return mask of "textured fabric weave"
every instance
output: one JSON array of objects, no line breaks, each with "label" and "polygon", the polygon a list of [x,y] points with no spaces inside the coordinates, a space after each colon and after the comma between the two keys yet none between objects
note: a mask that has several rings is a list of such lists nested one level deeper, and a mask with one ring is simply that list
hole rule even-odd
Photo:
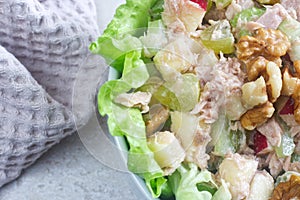
[{"label": "textured fabric weave", "polygon": [[[84,125],[87,121],[89,116],[85,112],[86,106],[82,106],[82,110],[72,113],[72,91],[79,70],[84,64],[89,54],[88,47],[89,43],[95,40],[98,34],[95,8],[92,0],[83,1],[79,0],[0,0],[0,187],[19,176],[22,170],[30,165],[52,146],[68,135],[76,131],[75,119],[78,127]],[[94,102],[85,102],[86,105],[92,105]]]}]

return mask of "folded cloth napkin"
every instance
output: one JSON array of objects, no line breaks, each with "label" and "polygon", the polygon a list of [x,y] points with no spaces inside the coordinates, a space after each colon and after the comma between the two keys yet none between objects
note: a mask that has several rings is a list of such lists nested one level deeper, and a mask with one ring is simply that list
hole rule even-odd
[{"label": "folded cloth napkin", "polygon": [[[89,54],[88,45],[95,40],[99,32],[97,27],[95,6],[92,0],[83,1],[79,0],[0,0],[0,187],[19,176],[22,170],[30,165],[52,146],[68,135],[76,131],[75,120],[78,129],[88,121],[89,116],[87,112],[93,103],[92,90],[86,90],[86,101],[74,111],[72,107],[72,93],[78,72],[85,63]],[[89,86],[87,80],[82,84],[76,84],[82,92]]]}]

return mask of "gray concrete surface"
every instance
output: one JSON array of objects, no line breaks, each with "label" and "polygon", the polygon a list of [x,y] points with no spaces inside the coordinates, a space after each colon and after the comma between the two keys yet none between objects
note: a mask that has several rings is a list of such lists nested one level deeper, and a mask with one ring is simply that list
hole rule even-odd
[{"label": "gray concrete surface", "polygon": [[[24,171],[21,177],[15,181],[7,185],[0,190],[0,200],[137,200],[135,193],[134,185],[128,173],[119,171],[106,166],[94,158],[85,148],[76,134],[65,139],[48,152],[32,166]],[[101,0],[96,0],[98,15],[99,26],[102,31],[112,16],[116,6],[123,2],[122,0],[105,1]],[[81,131],[94,131],[97,123],[94,119]]]}]

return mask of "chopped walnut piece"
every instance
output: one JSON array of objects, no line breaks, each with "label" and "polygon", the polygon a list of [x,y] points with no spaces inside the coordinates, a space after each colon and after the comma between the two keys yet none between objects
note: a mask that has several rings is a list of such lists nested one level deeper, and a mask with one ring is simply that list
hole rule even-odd
[{"label": "chopped walnut piece", "polygon": [[279,96],[280,96],[282,87],[282,77],[281,72],[279,67],[276,63],[269,61],[263,57],[261,56],[260,56],[253,60],[253,61],[251,65],[249,65],[247,69],[248,73],[248,80],[252,81],[256,80],[259,76],[263,76],[266,82],[267,92],[269,99],[272,103],[276,101]]},{"label": "chopped walnut piece", "polygon": [[259,28],[254,34],[254,36],[242,36],[236,46],[237,48],[237,57],[241,60],[245,62],[246,64],[250,62],[259,56],[264,56],[267,60],[275,62],[277,65],[281,66],[281,61],[280,57],[286,54],[291,45],[287,37],[281,31],[272,29]]},{"label": "chopped walnut piece", "polygon": [[243,106],[248,109],[250,109],[256,106],[261,105],[267,102],[268,101],[268,97],[266,89],[266,84],[264,79],[262,76],[255,81],[254,81],[246,83],[242,86],[242,96]]},{"label": "chopped walnut piece", "polygon": [[268,63],[266,67],[266,71],[267,77],[264,79],[268,79],[266,83],[268,96],[270,101],[273,103],[277,100],[281,93],[282,87],[282,77],[280,69],[274,62],[268,62]]},{"label": "chopped walnut piece", "polygon": [[[241,124],[245,129],[252,130],[257,126],[265,122],[273,115],[274,109],[272,103],[276,102],[280,95],[286,93],[290,95],[292,94],[291,90],[294,88],[295,80],[290,78],[286,73],[284,77],[287,80],[282,80],[282,76],[280,68],[282,64],[281,56],[285,56],[291,45],[288,38],[280,30],[276,30],[269,28],[260,28],[255,31],[254,36],[242,36],[236,45],[237,51],[237,57],[246,64],[249,83],[244,84],[242,88],[243,95],[242,98],[245,106],[248,110],[241,118]],[[261,88],[262,84],[253,84],[256,83],[260,83],[262,78],[266,86]],[[300,94],[299,97],[299,118],[300,122]],[[257,94],[259,93],[263,94],[259,97]],[[299,73],[300,71],[300,60],[299,62]],[[265,93],[267,94],[267,98],[265,97]],[[267,104],[261,105],[266,102]],[[266,93],[264,90],[266,87]]]},{"label": "chopped walnut piece", "polygon": [[300,77],[300,60],[297,60],[293,62],[294,67],[297,75],[299,79]]},{"label": "chopped walnut piece", "polygon": [[299,199],[300,197],[300,177],[295,175],[291,175],[290,180],[286,182],[282,182],[277,185],[273,192],[272,196],[270,200],[284,200]]},{"label": "chopped walnut piece", "polygon": [[292,96],[292,97],[294,100],[294,114],[295,120],[299,125],[300,123],[300,89],[299,84],[297,88],[296,86],[296,88]]},{"label": "chopped walnut piece", "polygon": [[247,61],[261,54],[262,51],[265,45],[265,42],[257,39],[255,37],[249,36],[245,35],[247,36],[242,36],[236,46],[237,48],[237,58],[243,61]]},{"label": "chopped walnut piece", "polygon": [[257,30],[254,37],[260,41],[264,41],[265,43],[265,47],[263,50],[265,55],[267,55],[275,57],[279,57],[285,55],[291,45],[287,36],[280,31],[278,30],[261,28]]},{"label": "chopped walnut piece", "polygon": [[290,96],[291,95],[295,92],[297,87],[300,87],[300,79],[296,77],[293,77],[289,72],[287,68],[286,68],[283,73],[283,86],[281,94],[286,96]]},{"label": "chopped walnut piece", "polygon": [[242,116],[240,120],[243,127],[244,128],[248,130],[254,130],[257,126],[262,124],[266,122],[269,118],[271,118],[275,110],[272,103],[268,101],[268,102],[262,105],[255,107],[254,108],[249,110],[243,115]]},{"label": "chopped walnut piece", "polygon": [[265,72],[267,63],[270,62],[267,59],[262,56],[258,56],[258,57],[254,59],[248,64],[247,65],[247,71],[248,79],[249,81],[253,81],[255,80]]},{"label": "chopped walnut piece", "polygon": [[289,72],[287,68],[286,68],[283,73],[283,86],[281,94],[286,96],[290,96],[293,98],[294,102],[294,116],[295,120],[299,125],[300,123],[300,79],[296,77],[293,77]]}]

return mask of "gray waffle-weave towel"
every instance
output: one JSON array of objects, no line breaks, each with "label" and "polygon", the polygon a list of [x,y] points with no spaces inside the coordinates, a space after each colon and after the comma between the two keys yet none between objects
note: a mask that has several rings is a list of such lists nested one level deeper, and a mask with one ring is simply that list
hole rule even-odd
[{"label": "gray waffle-weave towel", "polygon": [[[83,126],[88,120],[89,116],[88,109],[93,104],[92,97],[86,99],[76,111],[72,112],[72,91],[79,70],[84,64],[89,55],[88,44],[95,40],[98,34],[95,6],[92,0],[83,1],[79,0],[0,0],[0,187],[6,183],[18,177],[23,169],[29,166],[47,150],[66,136],[76,131],[75,120],[77,127]],[[87,80],[85,84],[79,85],[83,92],[88,85]],[[85,96],[92,96],[88,92]]]}]

